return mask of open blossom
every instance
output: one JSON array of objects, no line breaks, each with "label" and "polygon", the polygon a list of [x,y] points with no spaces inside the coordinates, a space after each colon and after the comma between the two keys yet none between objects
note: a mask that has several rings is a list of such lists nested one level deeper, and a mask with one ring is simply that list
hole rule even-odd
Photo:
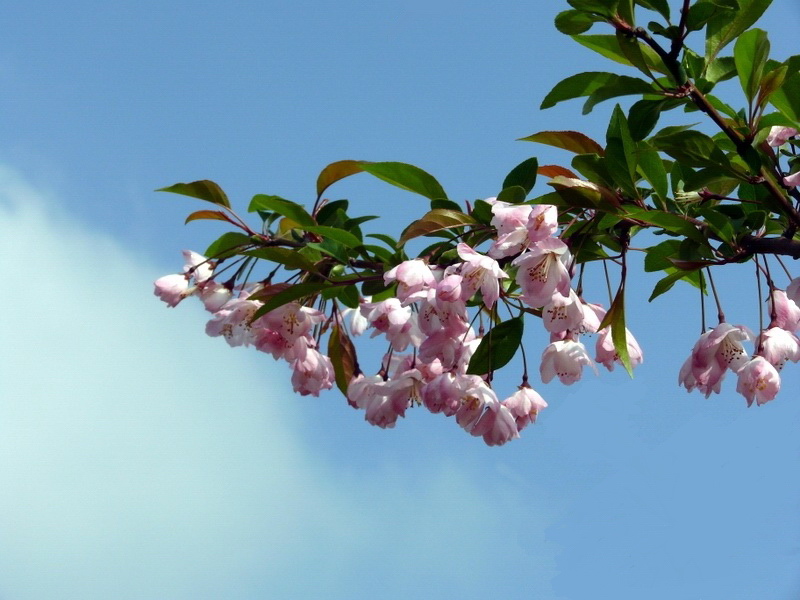
[{"label": "open blossom", "polygon": [[564,296],[569,296],[570,278],[565,262],[569,257],[567,246],[560,240],[556,238],[547,238],[515,259],[512,264],[518,266],[516,281],[522,290],[522,298],[530,307],[537,308],[545,306],[550,302],[554,293],[558,292]]},{"label": "open blossom", "polygon": [[514,418],[518,431],[522,431],[528,424],[535,422],[538,415],[541,410],[547,407],[547,404],[539,394],[527,385],[523,385],[511,396],[502,402]]},{"label": "open blossom", "polygon": [[207,258],[191,250],[182,251],[185,263],[184,266],[184,273],[192,273],[196,284],[200,284],[208,280],[213,273],[213,267],[210,263]]},{"label": "open blossom", "polygon": [[[601,331],[596,344],[596,362],[604,365],[609,371],[613,370],[615,361],[621,363],[620,359],[613,342],[611,328],[609,327]],[[631,367],[635,367],[643,362],[643,354],[639,344],[626,327],[627,347]]]},{"label": "open blossom", "polygon": [[513,439],[519,438],[519,434],[514,417],[508,408],[500,402],[495,403],[490,403],[487,408],[475,423],[469,432],[474,436],[481,436],[486,444],[490,446],[495,446],[502,445]]},{"label": "open blossom", "polygon": [[436,280],[432,271],[428,265],[421,259],[406,260],[384,274],[384,281],[387,286],[396,281],[398,285],[396,294],[401,303],[407,303],[407,301],[417,299],[421,292],[436,284]]},{"label": "open blossom", "polygon": [[793,333],[777,327],[774,327],[762,332],[760,339],[760,355],[762,356],[779,371],[783,368],[787,360],[794,362],[800,361],[800,341]]},{"label": "open blossom", "polygon": [[770,326],[779,327],[791,331],[796,331],[800,326],[800,308],[795,301],[789,298],[786,291],[777,289],[773,289],[770,294],[769,305],[771,313],[774,310],[774,318]]},{"label": "open blossom", "polygon": [[480,289],[483,297],[483,301],[486,306],[491,308],[499,297],[499,279],[509,277],[500,267],[496,260],[488,256],[479,253],[463,242],[457,245],[458,255],[463,261],[460,274],[462,278],[461,287],[461,300],[466,301]]},{"label": "open blossom", "polygon": [[258,301],[252,301],[245,298],[234,298],[225,304],[206,325],[206,332],[210,337],[223,336],[230,346],[249,346],[255,341],[255,333],[250,323],[251,319],[262,303]]},{"label": "open blossom", "polygon": [[295,340],[308,334],[314,326],[325,321],[325,315],[318,310],[302,305],[297,302],[290,302],[268,312],[258,320],[260,325],[277,332],[289,341]]},{"label": "open blossom", "polygon": [[543,383],[549,383],[556,375],[564,385],[570,385],[581,379],[583,366],[588,365],[596,370],[583,344],[573,340],[569,339],[552,342],[543,353],[540,368],[540,373]]},{"label": "open blossom", "polygon": [[190,290],[187,278],[181,274],[172,274],[161,277],[154,282],[154,294],[158,297],[170,307],[174,307],[186,297],[191,294],[193,290]]},{"label": "open blossom", "polygon": [[456,419],[458,424],[467,431],[471,431],[485,410],[489,405],[499,403],[496,394],[483,379],[475,375],[463,375],[460,381],[464,384],[464,390],[461,399],[461,406],[456,412]]},{"label": "open blossom", "polygon": [[785,144],[788,139],[796,135],[799,132],[794,128],[783,126],[772,126],[766,139],[768,146],[777,147]]},{"label": "open blossom", "polygon": [[296,360],[292,363],[293,373],[291,380],[293,385],[294,391],[303,395],[309,395],[318,396],[321,390],[332,388],[334,377],[333,367],[330,358],[313,348],[307,348],[304,357]]},{"label": "open blossom", "polygon": [[745,327],[732,325],[728,323],[722,323],[713,330],[703,333],[695,344],[689,357],[682,367],[679,376],[679,384],[685,386],[688,392],[697,387],[707,398],[712,392],[719,393],[722,379],[728,369],[737,372],[747,363],[749,357],[741,342],[754,339],[752,333]]},{"label": "open blossom", "polygon": [[542,308],[542,318],[543,324],[546,330],[552,333],[557,333],[564,332],[568,330],[578,330],[584,320],[584,310],[581,302],[574,290],[570,289],[569,294],[565,296],[558,292],[553,294],[549,303]]},{"label": "open blossom", "polygon": [[515,205],[495,200],[492,204],[493,217],[490,224],[497,229],[497,238],[487,253],[493,258],[500,258],[514,255],[519,253],[528,245],[529,241],[527,226],[530,214],[534,208],[530,205]]},{"label": "open blossom", "polygon": [[533,245],[541,241],[554,235],[558,228],[558,215],[557,208],[552,205],[541,204],[534,206],[529,216],[528,221],[526,226],[528,235],[528,239]]},{"label": "open blossom", "polygon": [[365,303],[360,306],[361,313],[376,330],[372,335],[373,338],[380,333],[384,333],[392,345],[393,349],[401,352],[405,350],[409,344],[418,346],[424,339],[419,329],[416,318],[409,307],[404,307],[397,298],[389,298],[383,301],[374,303]]},{"label": "open blossom", "polygon": [[752,405],[754,399],[759,406],[775,398],[780,389],[780,377],[776,368],[761,356],[755,356],[738,371],[737,391],[746,397],[748,406]]}]

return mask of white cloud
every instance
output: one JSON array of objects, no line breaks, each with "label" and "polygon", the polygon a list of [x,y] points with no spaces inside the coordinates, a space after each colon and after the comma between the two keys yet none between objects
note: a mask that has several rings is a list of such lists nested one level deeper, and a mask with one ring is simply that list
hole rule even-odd
[{"label": "white cloud", "polygon": [[413,472],[395,463],[375,475],[328,464],[300,435],[300,411],[286,409],[283,400],[292,394],[285,370],[253,352],[233,351],[202,334],[202,310],[184,306],[169,311],[149,294],[155,274],[130,251],[68,217],[60,207],[8,169],[0,168],[0,277],[4,285],[0,365],[0,598],[11,600],[51,598],[298,598],[407,597],[423,588],[429,597],[448,593],[472,596],[482,590],[514,589],[527,598],[533,585],[547,591],[551,565],[541,537],[518,541],[520,523],[538,519],[520,499],[497,505],[460,463],[433,460],[413,462]]}]

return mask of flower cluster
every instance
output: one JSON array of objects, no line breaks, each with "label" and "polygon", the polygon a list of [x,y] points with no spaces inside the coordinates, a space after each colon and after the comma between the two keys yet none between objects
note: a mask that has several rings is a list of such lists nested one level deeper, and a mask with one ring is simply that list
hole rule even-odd
[{"label": "flower cluster", "polygon": [[[680,370],[679,383],[689,391],[697,389],[708,398],[712,392],[719,393],[724,376],[730,370],[738,376],[737,391],[745,397],[749,407],[754,401],[759,405],[774,399],[780,390],[781,382],[779,373],[787,361],[800,362],[800,342],[795,334],[800,328],[800,278],[795,278],[786,290],[774,289],[770,292],[769,307],[772,318],[770,325],[756,336],[747,328],[723,322],[713,329],[702,334]],[[751,357],[745,349],[743,342],[754,341],[755,352]]]},{"label": "flower cluster", "polygon": [[[580,380],[584,365],[597,370],[580,338],[582,334],[597,334],[596,361],[611,370],[619,360],[609,327],[599,328],[607,312],[599,305],[586,303],[571,286],[572,255],[558,235],[558,212],[551,205],[513,205],[493,198],[486,201],[492,208],[491,225],[496,232],[485,254],[461,241],[455,248],[458,259],[444,266],[432,265],[422,258],[403,261],[383,274],[383,282],[395,294],[379,300],[361,296],[357,309],[334,306],[328,315],[308,305],[315,300],[287,302],[265,312],[263,308],[269,297],[264,283],[237,286],[217,283],[214,276],[215,263],[194,252],[185,251],[184,273],[164,276],[155,282],[155,294],[172,307],[188,296],[197,295],[213,315],[206,326],[207,335],[223,337],[230,346],[251,346],[291,365],[293,390],[304,395],[317,395],[337,382],[332,360],[319,350],[321,336],[334,326],[352,337],[370,331],[372,337],[383,336],[389,347],[375,375],[365,375],[356,361],[343,389],[350,405],[365,412],[365,419],[373,425],[391,429],[411,406],[419,405],[452,418],[467,432],[495,446],[515,438],[548,404],[528,385],[527,368],[518,389],[502,401],[492,386],[493,366],[480,375],[470,369],[472,359],[484,338],[482,329],[476,332],[469,312],[473,309],[498,321],[497,306],[502,303],[511,312],[540,314],[551,341],[542,353],[540,376],[546,384],[557,376],[564,385]],[[629,364],[638,365],[642,359],[641,349],[627,330]]]}]

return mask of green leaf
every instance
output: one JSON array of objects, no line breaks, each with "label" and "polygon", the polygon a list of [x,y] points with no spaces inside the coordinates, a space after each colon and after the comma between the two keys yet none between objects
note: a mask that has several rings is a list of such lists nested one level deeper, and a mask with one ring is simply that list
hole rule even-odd
[{"label": "green leaf", "polygon": [[562,101],[585,96],[589,96],[583,110],[584,115],[590,112],[592,107],[600,101],[618,96],[649,93],[654,91],[652,86],[645,81],[637,78],[602,72],[585,72],[568,77],[560,82],[547,94],[540,107],[542,109],[551,107]]},{"label": "green leaf", "polygon": [[313,226],[304,227],[304,230],[313,233],[320,235],[324,238],[333,240],[349,248],[357,248],[362,245],[362,241],[355,235],[343,229],[332,227],[315,225]]},{"label": "green leaf", "polygon": [[362,172],[361,161],[351,160],[342,160],[327,165],[319,174],[316,185],[317,194],[318,200],[327,188],[334,183],[351,175]]},{"label": "green leaf", "polygon": [[609,310],[600,325],[600,329],[610,325],[615,351],[621,363],[630,376],[634,376],[628,349],[628,334],[625,322],[624,289],[624,285],[621,285],[613,301]]},{"label": "green leaf", "polygon": [[192,221],[199,220],[219,220],[229,222],[228,217],[222,211],[202,210],[199,211],[195,211],[186,217],[185,224],[187,224]]},{"label": "green leaf", "polygon": [[[553,178],[547,183],[555,189],[555,195],[561,199],[557,201],[548,194],[537,199],[535,203],[551,204],[573,208],[592,208],[614,213],[619,206],[619,201],[615,193],[604,187],[580,180],[558,176]],[[545,196],[548,200],[544,201]]]},{"label": "green leaf", "polygon": [[568,4],[575,9],[586,12],[593,13],[609,18],[614,16],[615,11],[619,0],[568,0]]},{"label": "green leaf", "polygon": [[294,249],[279,247],[262,247],[251,250],[248,250],[240,253],[246,256],[268,260],[282,265],[289,269],[298,269],[306,272],[317,273],[316,265],[303,255]]},{"label": "green leaf", "polygon": [[631,136],[626,118],[621,108],[618,104],[613,113],[607,130],[606,147],[606,165],[613,180],[629,197],[635,198],[639,195],[635,187],[636,173],[636,145]]},{"label": "green leaf", "polygon": [[290,219],[302,227],[312,226],[316,225],[316,221],[301,205],[277,196],[273,196],[258,194],[253,197],[248,208],[248,212],[263,211],[272,211]]},{"label": "green leaf", "polygon": [[769,98],[769,102],[774,106],[785,116],[790,119],[795,123],[800,123],[800,73],[795,73],[786,77],[781,87],[773,92]]},{"label": "green leaf", "polygon": [[732,12],[724,10],[718,11],[709,19],[706,31],[705,55],[707,61],[713,60],[722,48],[737,38],[758,20],[771,3],[771,0],[738,0],[739,8]]},{"label": "green leaf", "polygon": [[743,90],[749,103],[753,101],[760,86],[764,67],[768,58],[770,46],[766,32],[760,29],[752,29],[741,34],[736,41],[734,48],[734,59],[738,76]]},{"label": "green leaf", "polygon": [[254,245],[254,243],[249,236],[238,232],[228,232],[223,234],[208,247],[204,253],[205,256],[211,258],[225,258],[237,254],[242,248]]},{"label": "green leaf", "polygon": [[501,368],[507,364],[516,353],[522,338],[524,323],[522,317],[516,317],[499,324],[492,328],[482,339],[470,361],[467,370],[467,374],[482,375]]},{"label": "green leaf", "polygon": [[668,259],[678,257],[681,242],[674,239],[669,239],[647,249],[644,262],[644,271],[651,272],[663,270],[671,268],[673,263]]},{"label": "green leaf", "polygon": [[502,202],[506,202],[510,204],[520,204],[524,202],[527,195],[526,190],[520,186],[515,185],[513,186],[504,188],[498,195],[496,199]]},{"label": "green leaf", "polygon": [[385,181],[402,189],[419,194],[432,200],[439,199],[446,199],[447,195],[437,180],[425,171],[415,166],[399,162],[371,162],[361,161],[360,165],[363,170]]},{"label": "green leaf", "polygon": [[620,38],[614,34],[592,34],[590,35],[572,35],[574,40],[593,51],[609,59],[624,65],[639,68],[646,74],[650,71],[666,74],[667,70],[660,58],[652,49],[633,40],[638,48],[633,47],[628,40],[624,41],[627,47],[623,48],[620,44]]},{"label": "green leaf", "polygon": [[714,207],[709,207],[698,210],[698,215],[702,216],[707,225],[719,238],[723,242],[732,246],[736,237],[736,232],[729,217],[719,212]]},{"label": "green leaf", "polygon": [[542,131],[523,138],[520,138],[516,141],[526,141],[539,143],[564,149],[577,154],[589,154],[593,153],[603,157],[604,149],[598,143],[582,133],[575,131]]},{"label": "green leaf", "polygon": [[535,184],[537,178],[538,162],[535,157],[526,160],[517,165],[506,177],[502,185],[503,189],[515,186],[522,187],[525,191],[526,195],[531,192]]},{"label": "green leaf", "polygon": [[208,180],[200,180],[189,183],[177,183],[173,185],[155,190],[160,191],[173,193],[201,199],[230,209],[230,203],[225,193],[215,182]]},{"label": "green leaf", "polygon": [[675,269],[665,277],[658,281],[648,300],[650,303],[657,297],[665,293],[671,289],[677,281],[684,280],[695,285],[692,281],[692,278],[698,279],[698,271],[689,272]]},{"label": "green leaf", "polygon": [[493,217],[492,209],[492,205],[481,199],[475,201],[471,215],[477,222],[488,225],[491,221]]},{"label": "green leaf", "polygon": [[736,75],[736,65],[733,57],[718,57],[710,62],[706,62],[706,67],[704,76],[706,80],[712,83],[718,83],[731,78]]},{"label": "green leaf", "polygon": [[639,100],[630,107],[628,118],[628,124],[631,136],[636,141],[640,141],[649,135],[657,123],[665,103],[665,100]]},{"label": "green leaf", "polygon": [[664,164],[664,160],[657,151],[648,146],[644,148],[640,147],[638,155],[638,161],[637,168],[639,172],[652,187],[655,193],[663,205],[667,201],[669,194],[668,177],[666,168]]},{"label": "green leaf", "polygon": [[670,9],[667,0],[636,0],[636,3],[644,7],[659,13],[669,22],[670,16]]},{"label": "green leaf", "polygon": [[331,334],[328,341],[328,355],[333,366],[336,384],[340,391],[346,395],[349,383],[359,370],[355,348],[350,338],[342,328],[338,325],[334,325],[331,330]]},{"label": "green leaf", "polygon": [[446,209],[460,211],[463,209],[458,203],[445,199],[437,199],[431,201],[431,209]]},{"label": "green leaf", "polygon": [[337,226],[342,226],[347,219],[346,211],[349,209],[349,202],[345,199],[324,203],[318,210],[315,219],[320,225]]},{"label": "green leaf", "polygon": [[597,16],[593,15],[577,10],[567,10],[558,14],[555,19],[555,26],[558,31],[564,34],[569,35],[580,34],[590,29],[594,23],[604,20]]},{"label": "green leaf", "polygon": [[403,232],[398,242],[398,246],[402,246],[410,239],[450,228],[476,224],[478,222],[472,217],[462,212],[445,209],[434,209],[425,214],[422,218],[411,223]]},{"label": "green leaf", "polygon": [[699,167],[713,166],[729,171],[733,170],[729,160],[713,139],[699,131],[691,130],[677,131],[673,133],[666,133],[662,131],[649,140],[655,147],[681,162],[686,166]]},{"label": "green leaf", "polygon": [[693,240],[704,245],[706,241],[702,233],[694,224],[677,214],[658,210],[649,210],[636,207],[625,206],[626,216],[661,228],[667,231]]}]

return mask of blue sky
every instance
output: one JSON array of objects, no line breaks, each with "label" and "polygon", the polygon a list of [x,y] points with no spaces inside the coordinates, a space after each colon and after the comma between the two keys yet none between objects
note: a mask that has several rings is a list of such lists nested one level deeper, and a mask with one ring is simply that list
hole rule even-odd
[{"label": "blue sky", "polygon": [[[178,181],[208,178],[219,182],[241,208],[254,193],[276,194],[309,204],[318,170],[338,159],[399,160],[433,172],[454,200],[494,196],[510,167],[535,154],[544,163],[569,160],[553,150],[513,140],[544,129],[578,129],[601,139],[610,105],[582,118],[578,102],[539,112],[539,101],[560,78],[579,71],[613,68],[554,31],[550,24],[561,2],[534,9],[529,4],[343,2],[337,4],[272,2],[200,6],[195,3],[19,3],[0,7],[0,90],[0,274],[5,285],[0,358],[0,599],[83,598],[478,598],[490,594],[511,598],[791,599],[800,596],[800,460],[797,368],[786,366],[783,392],[766,407],[747,409],[732,380],[711,400],[677,388],[677,372],[699,332],[696,295],[688,288],[646,304],[655,276],[640,276],[631,290],[629,325],[645,349],[645,361],[631,381],[622,372],[589,374],[576,386],[537,385],[550,406],[522,439],[501,448],[488,448],[443,419],[415,410],[391,432],[370,427],[333,392],[316,399],[293,396],[286,368],[257,353],[229,347],[202,334],[205,316],[197,305],[168,310],[152,296],[152,279],[181,267],[180,249],[202,249],[220,230],[216,224],[181,225],[193,202],[151,191]],[[330,191],[365,214],[380,213],[375,230],[397,230],[427,202],[362,176],[343,181]],[[746,270],[721,278],[730,321],[757,327],[756,295]],[[779,59],[793,53],[800,10],[791,0],[775,0],[764,23]],[[512,371],[505,383],[511,390],[520,375]]]}]

